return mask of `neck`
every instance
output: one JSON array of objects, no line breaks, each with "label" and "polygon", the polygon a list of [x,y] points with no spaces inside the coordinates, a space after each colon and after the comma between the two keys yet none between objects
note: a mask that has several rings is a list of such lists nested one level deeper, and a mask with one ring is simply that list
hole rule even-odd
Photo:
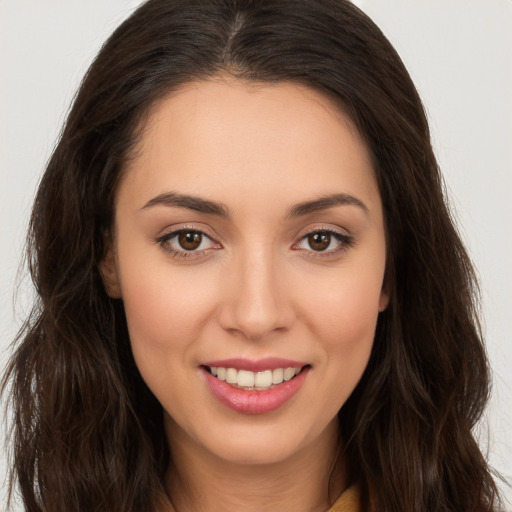
[{"label": "neck", "polygon": [[315,512],[324,512],[347,486],[347,479],[345,463],[342,456],[337,457],[339,443],[337,422],[332,422],[318,440],[284,460],[270,464],[241,464],[223,460],[199,446],[179,438],[173,428],[173,435],[169,437],[173,462],[168,471],[166,478],[167,489],[176,512],[214,512],[219,510],[253,512],[264,510],[287,510]]}]

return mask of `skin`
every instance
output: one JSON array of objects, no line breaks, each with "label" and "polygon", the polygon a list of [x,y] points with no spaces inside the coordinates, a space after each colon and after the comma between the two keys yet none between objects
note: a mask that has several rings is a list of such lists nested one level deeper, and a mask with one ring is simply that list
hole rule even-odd
[{"label": "skin", "polygon": [[[137,147],[117,191],[114,243],[101,268],[108,293],[124,301],[133,352],[140,373],[164,408],[166,430],[173,459],[167,478],[169,494],[178,512],[232,510],[320,511],[329,509],[328,478],[338,443],[336,416],[358,382],[368,362],[379,312],[385,308],[389,299],[383,288],[386,248],[382,206],[367,148],[346,116],[324,95],[294,83],[256,84],[222,76],[187,85],[153,106]],[[201,362],[235,357],[254,360],[270,357],[281,357],[309,363],[311,369],[298,393],[277,410],[263,414],[242,414],[218,402],[205,383]],[[171,204],[151,203],[152,199],[168,193],[190,195],[223,205],[226,217]],[[292,216],[294,206],[334,194],[346,194],[362,204],[339,204]],[[199,250],[186,252],[170,234],[179,229],[205,232]],[[308,234],[315,230],[334,231],[344,237],[341,243],[333,234],[326,250],[313,250]],[[342,493],[349,479],[342,458],[331,480],[331,499]]]}]

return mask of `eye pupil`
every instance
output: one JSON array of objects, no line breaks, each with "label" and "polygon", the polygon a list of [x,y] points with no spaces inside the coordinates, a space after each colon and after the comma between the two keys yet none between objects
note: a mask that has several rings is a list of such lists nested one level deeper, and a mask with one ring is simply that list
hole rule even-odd
[{"label": "eye pupil", "polygon": [[180,246],[185,250],[191,251],[197,249],[200,245],[202,241],[202,237],[201,233],[195,232],[181,232],[178,236],[178,241]]},{"label": "eye pupil", "polygon": [[326,249],[330,245],[331,237],[330,233],[317,233],[312,234],[308,236],[308,242],[311,248],[315,251],[322,251]]}]

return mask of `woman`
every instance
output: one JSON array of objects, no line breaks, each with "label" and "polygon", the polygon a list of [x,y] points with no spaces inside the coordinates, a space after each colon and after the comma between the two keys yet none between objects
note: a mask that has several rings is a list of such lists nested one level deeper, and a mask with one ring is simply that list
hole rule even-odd
[{"label": "woman", "polygon": [[488,385],[487,365],[474,308],[474,277],[469,261],[448,214],[420,100],[398,56],[379,30],[348,1],[179,1],[149,0],[111,36],[88,72],[40,186],[32,217],[30,237],[31,269],[40,298],[10,366],[15,419],[15,472],[27,510],[330,510],[494,510],[497,490],[471,432],[485,405]]}]

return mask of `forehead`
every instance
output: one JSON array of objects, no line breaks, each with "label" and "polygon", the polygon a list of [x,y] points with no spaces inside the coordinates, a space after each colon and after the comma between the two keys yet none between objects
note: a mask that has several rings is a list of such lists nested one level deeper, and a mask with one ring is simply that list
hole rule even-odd
[{"label": "forehead", "polygon": [[124,180],[140,195],[157,195],[176,188],[181,192],[214,195],[217,200],[222,200],[236,190],[239,197],[259,193],[267,201],[276,189],[287,192],[292,200],[300,201],[305,193],[320,195],[329,195],[333,188],[379,200],[369,152],[365,144],[350,120],[331,98],[303,85],[285,82],[275,84],[247,82],[235,78],[218,77],[213,79],[190,83],[171,93],[155,104],[149,112],[134,154],[127,167]]}]

